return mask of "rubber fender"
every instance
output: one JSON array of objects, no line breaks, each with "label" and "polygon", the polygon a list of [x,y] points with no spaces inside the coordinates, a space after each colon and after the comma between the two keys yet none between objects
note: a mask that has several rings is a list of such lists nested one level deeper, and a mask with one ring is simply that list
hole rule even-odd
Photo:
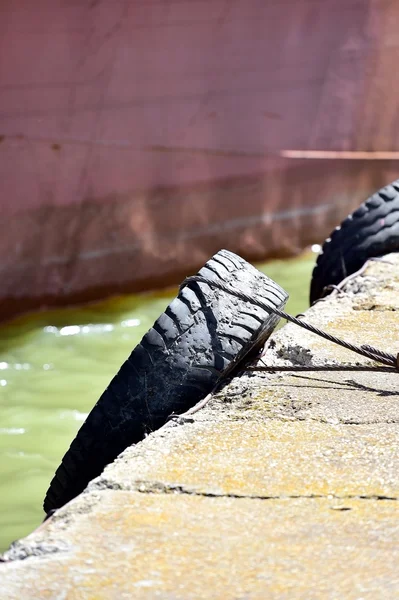
[{"label": "rubber fender", "polygon": [[[89,482],[94,478],[127,447],[143,440],[146,435],[164,425],[171,413],[182,414],[211,392],[220,379],[233,374],[243,360],[258,352],[277,325],[279,318],[266,310],[204,283],[193,282],[185,286],[156,321],[119,370],[97,402],[77,434],[56,472],[44,499],[44,509],[47,513],[62,506],[83,491]],[[283,308],[289,295],[276,283],[237,255],[222,249],[207,262],[198,274],[215,281],[222,281],[237,290],[241,290],[274,308]]]}]

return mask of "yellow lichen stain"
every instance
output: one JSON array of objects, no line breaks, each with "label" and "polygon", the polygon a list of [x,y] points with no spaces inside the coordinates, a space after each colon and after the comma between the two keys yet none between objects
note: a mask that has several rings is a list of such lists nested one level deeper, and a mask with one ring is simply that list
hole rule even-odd
[{"label": "yellow lichen stain", "polygon": [[334,495],[379,494],[394,493],[390,486],[374,473],[374,458],[371,462],[364,459],[364,449],[371,444],[375,458],[378,444],[382,444],[381,453],[386,454],[386,443],[367,433],[365,439],[350,432],[346,426],[315,421],[287,421],[275,419],[261,419],[249,421],[225,421],[208,425],[196,439],[195,447],[190,443],[180,443],[177,451],[161,457],[140,477],[149,482],[162,482],[168,495],[179,495],[179,487],[189,494],[234,494],[242,496],[259,496]]},{"label": "yellow lichen stain", "polygon": [[113,531],[123,529],[127,526],[131,530],[137,529],[156,524],[160,526],[165,525],[168,521],[168,516],[161,512],[157,511],[152,512],[135,510],[135,511],[127,510],[127,507],[123,507],[121,510],[114,509],[111,514],[106,513],[102,516],[101,521],[102,528],[106,531],[110,530]]},{"label": "yellow lichen stain", "polygon": [[[354,344],[369,344],[386,351],[399,351],[399,323],[396,311],[390,310],[382,311],[360,310],[354,310],[339,318],[335,319],[322,328],[329,333],[339,337]],[[355,354],[336,345],[312,335],[312,350],[315,354],[319,348],[328,349],[333,357],[352,356],[354,361],[357,359]]]},{"label": "yellow lichen stain", "polygon": [[[160,529],[155,521],[153,527],[130,531],[127,518],[124,528],[114,534],[100,531],[96,517],[93,524],[102,552],[90,544],[92,532],[88,532],[86,550],[76,552],[63,579],[63,588],[78,573],[79,584],[71,598],[87,599],[120,597],[123,592],[139,598],[161,593],[165,595],[179,593],[179,597],[188,597],[194,588],[196,598],[236,596],[244,590],[254,598],[263,597],[267,580],[268,594],[292,589],[309,591],[314,586],[313,577],[322,585],[326,576],[330,583],[339,571],[338,583],[350,576],[352,567],[346,562],[342,563],[342,549],[348,546],[369,547],[374,559],[367,564],[367,572],[375,578],[397,544],[395,539],[385,540],[372,532],[379,525],[391,535],[396,529],[396,512],[392,504],[362,500],[312,499],[281,499],[269,501],[225,498],[212,499],[192,496],[142,496],[126,511],[153,511],[157,506],[169,516],[166,526]],[[80,573],[81,567],[94,558],[96,573]],[[115,498],[102,510],[113,512]],[[328,552],[329,560],[326,566],[320,547]],[[50,570],[47,575],[53,582],[56,575]],[[340,512],[342,506],[351,510]]]},{"label": "yellow lichen stain", "polygon": [[[11,600],[30,597],[51,598],[61,597],[72,600],[166,597],[186,598],[265,597],[279,597],[288,590],[290,597],[309,597],[314,589],[323,591],[323,598],[332,587],[339,596],[352,600],[358,599],[357,581],[369,587],[374,580],[379,587],[386,579],[390,590],[397,570],[397,548],[399,544],[396,503],[357,499],[313,498],[262,500],[190,496],[146,495],[131,492],[106,491],[101,504],[97,505],[94,513],[83,515],[64,535],[73,546],[72,551],[53,558],[7,566],[2,581],[2,590],[6,579],[7,589],[17,590],[14,595],[5,594]],[[154,515],[159,511],[168,517],[161,527],[156,520],[139,528],[130,526],[137,511]],[[103,527],[105,521],[112,522],[114,515],[122,519],[121,526],[113,531]]]}]

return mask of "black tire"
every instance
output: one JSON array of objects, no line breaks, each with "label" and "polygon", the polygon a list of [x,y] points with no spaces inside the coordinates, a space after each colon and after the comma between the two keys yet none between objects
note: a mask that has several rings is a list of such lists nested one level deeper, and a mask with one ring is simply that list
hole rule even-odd
[{"label": "black tire", "polygon": [[[182,289],[138,345],[113,379],[92,410],[65,455],[51,483],[44,501],[44,509],[47,513],[62,506],[81,492],[93,478],[99,475],[107,464],[111,462],[127,447],[142,440],[147,433],[161,427],[172,413],[183,413],[208,394],[222,377],[230,376],[244,358],[258,351],[277,325],[279,318],[263,309],[203,283],[192,282]],[[210,279],[223,282],[254,297],[273,307],[283,308],[289,295],[278,285],[238,256],[222,249],[206,263],[199,274]]]},{"label": "black tire", "polygon": [[399,180],[396,180],[371,196],[355,211],[344,220],[332,233],[324,243],[313,271],[310,290],[310,304],[325,296],[330,292],[324,289],[328,286],[339,284],[343,279],[359,270],[369,258],[376,257],[399,250]]}]

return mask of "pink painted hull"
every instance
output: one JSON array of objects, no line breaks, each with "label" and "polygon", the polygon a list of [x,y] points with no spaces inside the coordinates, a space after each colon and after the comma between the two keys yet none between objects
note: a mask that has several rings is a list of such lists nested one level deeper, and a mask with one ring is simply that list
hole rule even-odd
[{"label": "pink painted hull", "polygon": [[292,254],[310,242],[319,241],[370,192],[398,176],[396,160],[333,160],[284,158],[285,150],[398,151],[397,112],[399,85],[395,75],[399,57],[396,26],[399,9],[394,0],[290,0],[236,0],[122,1],[112,0],[3,0],[0,5],[0,274],[0,318],[40,306],[92,299],[111,293],[168,284],[193,271],[222,246],[253,260]]}]

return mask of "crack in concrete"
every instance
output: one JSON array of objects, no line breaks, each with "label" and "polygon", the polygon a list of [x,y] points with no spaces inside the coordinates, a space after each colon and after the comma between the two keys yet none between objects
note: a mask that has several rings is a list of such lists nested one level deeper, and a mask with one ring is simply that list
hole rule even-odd
[{"label": "crack in concrete", "polygon": [[[270,421],[285,422],[313,422],[325,425],[331,425],[335,426],[340,425],[352,425],[357,426],[368,425],[395,424],[399,423],[399,418],[367,420],[359,420],[345,419],[338,417],[335,419],[334,417],[328,418],[294,414],[273,415],[260,413],[259,419]],[[234,412],[232,410],[232,414],[223,415],[226,421],[247,421],[249,416],[244,413]],[[174,423],[178,426],[188,425],[192,423],[215,423],[214,419],[201,417],[201,422],[194,419],[189,421],[180,423],[177,418]],[[305,409],[300,408],[295,411],[298,412]],[[212,406],[210,410],[214,409]]]},{"label": "crack in concrete", "polygon": [[[313,500],[317,499],[345,501],[346,500],[399,501],[399,497],[376,494],[347,494],[343,495],[333,494],[281,494],[277,495],[247,494],[205,491],[199,491],[181,484],[168,484],[156,481],[137,481],[133,486],[125,485],[112,481],[102,479],[91,484],[87,494],[93,489],[97,491],[108,490],[114,490],[135,492],[143,494],[168,494],[187,495],[214,499],[225,498],[255,500]],[[71,551],[71,546],[63,542],[47,543],[42,540],[27,542],[22,540],[13,543],[8,551],[0,557],[0,564],[5,564],[13,562],[42,557]],[[347,506],[330,506],[333,511],[348,511],[353,509]]]},{"label": "crack in concrete", "polygon": [[175,494],[188,495],[211,498],[232,498],[239,499],[272,500],[309,499],[365,500],[384,501],[399,501],[399,496],[390,496],[379,494],[347,494],[343,495],[331,494],[280,494],[276,495],[260,494],[243,494],[228,492],[199,491],[192,488],[187,487],[183,484],[169,484],[157,481],[137,481],[132,485],[122,485],[119,483],[102,479],[89,487],[99,490],[115,490],[136,492],[144,494]]},{"label": "crack in concrete", "polygon": [[158,493],[171,494],[179,494],[213,498],[227,498],[244,499],[267,500],[305,499],[330,499],[347,500],[351,499],[372,500],[398,501],[399,497],[381,495],[377,494],[373,495],[366,495],[350,494],[346,495],[324,494],[303,494],[261,495],[230,493],[203,491],[203,492],[177,484],[164,484],[160,482],[153,482],[148,486],[146,482],[142,482],[135,491],[142,493],[154,494]]}]

